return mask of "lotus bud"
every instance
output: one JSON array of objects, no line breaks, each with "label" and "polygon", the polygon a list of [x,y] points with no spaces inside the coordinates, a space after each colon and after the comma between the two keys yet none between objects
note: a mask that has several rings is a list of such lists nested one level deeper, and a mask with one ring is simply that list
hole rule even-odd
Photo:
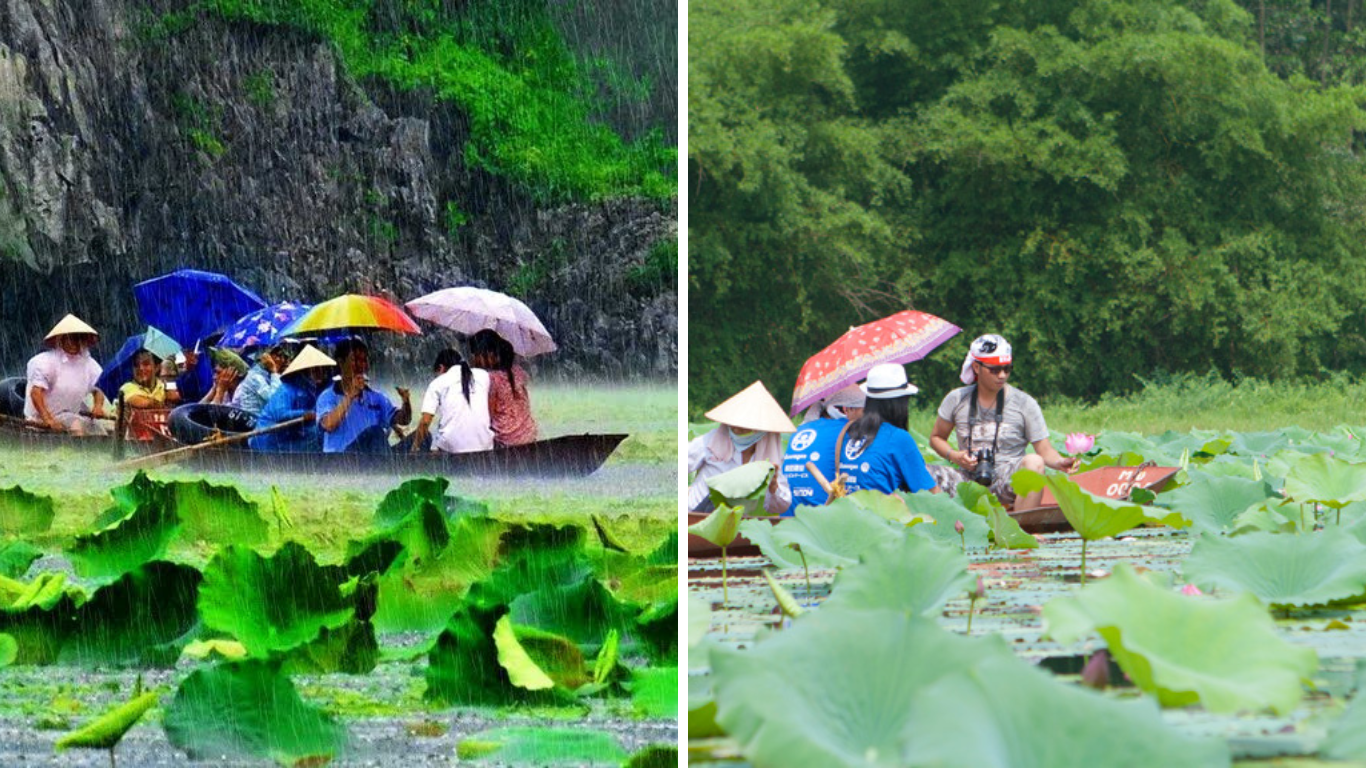
[{"label": "lotus bud", "polygon": [[1083,669],[1081,679],[1083,684],[1096,689],[1105,689],[1109,683],[1109,657],[1107,649],[1100,649],[1094,653]]},{"label": "lotus bud", "polygon": [[1067,435],[1064,445],[1064,448],[1067,453],[1074,456],[1086,453],[1090,451],[1094,448],[1095,440],[1094,436],[1084,433],[1071,433]]},{"label": "lotus bud", "polygon": [[965,530],[965,526],[961,520],[956,520],[954,526],[954,530],[961,535]]},{"label": "lotus bud", "polygon": [[1200,589],[1193,584],[1186,584],[1181,590],[1181,594],[1191,596],[1198,596],[1203,594]]},{"label": "lotus bud", "polygon": [[975,590],[968,595],[973,601],[985,597],[985,586],[982,578],[978,575],[976,582]]}]

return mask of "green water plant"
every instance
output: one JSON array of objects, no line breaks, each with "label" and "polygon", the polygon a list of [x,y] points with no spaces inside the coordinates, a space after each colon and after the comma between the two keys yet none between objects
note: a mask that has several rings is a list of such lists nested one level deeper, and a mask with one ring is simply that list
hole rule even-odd
[{"label": "green water plant", "polygon": [[[696,535],[721,548],[723,603],[728,602],[728,567],[727,548],[738,537],[742,524],[742,508],[723,505],[716,508],[702,520],[688,526],[689,534]],[[769,527],[767,522],[759,522],[754,525]]]},{"label": "green water plant", "polygon": [[715,508],[719,509],[723,506],[737,507],[746,515],[765,514],[763,503],[769,483],[777,469],[773,463],[761,460],[747,463],[726,472],[714,476],[708,479],[709,496]]},{"label": "green water plant", "polygon": [[779,570],[801,568],[808,564],[827,567],[846,567],[856,564],[860,555],[869,549],[893,538],[903,538],[909,529],[853,502],[838,499],[827,507],[821,508],[806,506],[799,507],[793,517],[772,525],[765,521],[746,521],[740,525],[740,530]]},{"label": "green water plant", "polygon": [[1287,536],[1257,531],[1228,540],[1206,534],[1199,538],[1183,566],[1184,578],[1207,591],[1217,588],[1237,592],[1249,592],[1268,605],[1284,609],[1324,604],[1366,596],[1366,545],[1352,537],[1325,533],[1311,536]]},{"label": "green water plant", "polygon": [[1056,599],[1044,606],[1045,632],[1060,643],[1072,643],[1093,632],[1101,635],[1114,659],[1138,688],[1155,696],[1164,707],[1181,707],[1199,702],[1212,713],[1269,708],[1281,714],[1294,708],[1302,696],[1302,684],[1317,670],[1317,655],[1312,649],[1289,644],[1277,635],[1274,623],[1259,600],[1249,593],[1225,601],[1197,600],[1160,588],[1141,578],[1128,564],[1120,563],[1109,578],[1081,590],[1076,596]]},{"label": "green water plant", "polygon": [[158,692],[134,693],[133,699],[119,705],[80,728],[58,739],[53,746],[58,753],[71,748],[108,750],[111,768],[116,765],[114,749],[123,737],[142,717],[146,712],[159,702]]},{"label": "green water plant", "polygon": [[889,540],[864,552],[858,564],[844,569],[837,574],[832,585],[832,595],[822,608],[868,609],[895,609],[914,615],[930,617],[938,614],[949,599],[958,596],[974,582],[967,568],[967,560],[962,554],[928,540],[916,537],[903,537]]},{"label": "green water plant", "polygon": [[610,734],[600,731],[564,728],[519,727],[498,728],[481,732],[461,740],[456,749],[457,760],[477,763],[494,762],[500,765],[589,766],[620,766],[627,758],[627,754]]},{"label": "green water plant", "polygon": [[1194,530],[1221,533],[1231,533],[1239,528],[1238,518],[1251,507],[1275,496],[1267,482],[1231,476],[1219,476],[1193,469],[1189,474],[1190,482],[1182,487],[1160,494],[1153,503],[1176,511],[1191,522]]},{"label": "green water plant", "polygon": [[18,485],[8,488],[0,488],[0,536],[20,536],[46,532],[50,529],[55,515],[55,503],[51,497],[28,492]]},{"label": "green water plant", "polygon": [[1353,464],[1323,453],[1319,453],[1304,457],[1293,464],[1285,477],[1284,493],[1286,497],[1302,504],[1322,504],[1337,511],[1336,521],[1340,523],[1340,509],[1350,503],[1366,501],[1366,464]]}]

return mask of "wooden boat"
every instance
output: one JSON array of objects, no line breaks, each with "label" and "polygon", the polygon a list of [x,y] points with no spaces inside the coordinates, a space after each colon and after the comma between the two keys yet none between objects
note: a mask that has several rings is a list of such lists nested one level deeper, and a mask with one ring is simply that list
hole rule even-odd
[{"label": "wooden boat", "polygon": [[[1102,467],[1074,475],[1070,478],[1085,490],[1095,495],[1118,500],[1127,499],[1135,487],[1159,492],[1181,468],[1142,465],[1125,467],[1118,466]],[[1067,531],[1072,529],[1051,491],[1045,489],[1040,506],[1031,509],[1014,511],[1009,514],[1027,533],[1043,533]]]},{"label": "wooden boat", "polygon": [[205,471],[236,473],[366,474],[407,476],[426,475],[457,476],[585,476],[598,470],[628,434],[583,434],[556,437],[528,444],[478,452],[454,454],[427,451],[413,453],[397,452],[381,454],[266,453],[240,447],[206,448],[187,457],[180,464]]}]

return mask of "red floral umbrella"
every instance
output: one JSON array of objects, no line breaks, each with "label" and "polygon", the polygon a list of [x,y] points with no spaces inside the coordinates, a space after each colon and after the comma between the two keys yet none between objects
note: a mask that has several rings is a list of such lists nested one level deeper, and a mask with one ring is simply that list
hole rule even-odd
[{"label": "red floral umbrella", "polygon": [[934,315],[914,310],[906,310],[873,322],[852,328],[829,346],[807,360],[798,375],[790,413],[795,414],[810,405],[864,378],[871,368],[882,363],[907,363],[919,360],[959,332],[960,328]]}]

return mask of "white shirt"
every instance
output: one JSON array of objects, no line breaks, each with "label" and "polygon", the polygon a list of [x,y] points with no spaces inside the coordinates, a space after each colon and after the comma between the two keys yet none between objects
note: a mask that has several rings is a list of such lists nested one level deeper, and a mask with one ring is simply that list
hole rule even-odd
[{"label": "white shirt", "polygon": [[[688,471],[695,474],[695,479],[689,489],[688,509],[693,510],[710,496],[707,479],[742,466],[741,452],[733,449],[728,430],[722,426],[692,440],[688,447]],[[782,514],[791,504],[791,492],[786,476],[779,470],[777,492],[765,492],[764,507],[769,514]],[[780,467],[783,454],[781,435],[769,432],[756,445],[751,460],[766,460]]]},{"label": "white shirt", "polygon": [[489,372],[479,369],[471,369],[470,398],[467,403],[462,390],[461,367],[455,366],[432,381],[423,396],[421,413],[434,415],[433,448],[444,452],[455,453],[490,450],[494,447],[488,400],[490,385]]},{"label": "white shirt", "polygon": [[63,414],[77,414],[82,410],[85,399],[95,388],[103,368],[92,358],[87,349],[75,357],[57,349],[50,349],[32,357],[27,364],[27,386],[24,413],[26,419],[36,421],[43,419],[32,401],[32,388],[36,386],[45,391],[45,403],[48,410],[54,417]]}]

